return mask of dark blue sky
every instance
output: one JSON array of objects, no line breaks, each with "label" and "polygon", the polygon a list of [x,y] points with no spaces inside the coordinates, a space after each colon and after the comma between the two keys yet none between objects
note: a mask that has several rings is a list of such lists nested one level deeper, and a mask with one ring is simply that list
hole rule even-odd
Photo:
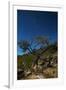
[{"label": "dark blue sky", "polygon": [[[17,41],[23,40],[27,40],[26,39],[30,41],[35,37],[40,35],[43,36],[47,36],[49,38],[50,42],[58,41],[57,40],[57,29],[58,29],[57,25],[58,21],[57,22],[58,18],[58,15],[57,14],[59,13],[55,12],[41,11],[33,11],[21,10],[17,10]],[[22,53],[22,52],[20,48],[19,47],[17,51],[19,55],[20,54]]]}]

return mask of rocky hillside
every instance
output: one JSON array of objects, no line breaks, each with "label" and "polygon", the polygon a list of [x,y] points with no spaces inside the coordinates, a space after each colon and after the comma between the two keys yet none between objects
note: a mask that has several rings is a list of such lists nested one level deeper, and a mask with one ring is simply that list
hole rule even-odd
[{"label": "rocky hillside", "polygon": [[[58,76],[58,69],[57,71],[58,67],[57,69],[58,65],[58,59],[57,50],[58,52],[57,48],[57,44],[51,44],[53,45],[49,45],[46,50],[41,56],[41,57],[38,61],[38,65],[35,64],[34,66],[33,63],[36,59],[36,56],[32,55],[34,54],[29,54],[31,53],[22,56],[18,56],[17,59],[17,78],[18,80],[23,79],[34,79],[49,78],[57,78]],[[43,51],[40,49],[35,52],[40,53]]]}]

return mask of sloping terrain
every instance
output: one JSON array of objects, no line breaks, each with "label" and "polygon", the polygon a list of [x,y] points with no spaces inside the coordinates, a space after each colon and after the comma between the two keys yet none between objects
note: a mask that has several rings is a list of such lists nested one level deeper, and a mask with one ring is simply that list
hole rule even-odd
[{"label": "sloping terrain", "polygon": [[[36,56],[32,54],[30,54],[30,53],[25,55],[19,56],[17,56],[17,77],[18,81],[20,79],[31,79],[46,78],[57,78],[58,76],[58,67],[57,69],[58,65],[58,61],[57,56],[58,58],[57,51],[57,45],[55,44],[48,46],[45,52],[42,53],[41,57],[42,58],[38,60],[38,65],[35,64],[33,67],[33,61],[37,60],[36,59]],[[43,51],[40,49],[35,52],[40,53]]]}]

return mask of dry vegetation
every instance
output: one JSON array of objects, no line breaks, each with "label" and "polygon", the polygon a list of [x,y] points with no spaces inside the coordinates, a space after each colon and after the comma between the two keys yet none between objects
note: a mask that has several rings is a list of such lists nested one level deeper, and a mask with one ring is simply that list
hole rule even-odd
[{"label": "dry vegetation", "polygon": [[[25,79],[37,79],[52,78],[57,78],[58,76],[58,67],[57,52],[57,48],[54,47],[56,46],[50,46],[48,50],[41,56],[42,60],[39,59],[38,61],[38,65],[34,64],[36,65],[33,65],[33,61],[37,58],[35,56],[31,54],[27,54],[22,56],[18,56],[17,59],[17,70],[18,74],[17,72],[17,78],[18,80]],[[39,49],[38,51],[40,51]]]}]

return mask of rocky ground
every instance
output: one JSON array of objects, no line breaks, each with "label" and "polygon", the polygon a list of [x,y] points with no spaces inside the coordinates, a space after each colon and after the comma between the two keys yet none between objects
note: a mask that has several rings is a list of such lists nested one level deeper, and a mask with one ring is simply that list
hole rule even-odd
[{"label": "rocky ground", "polygon": [[[45,63],[42,61],[43,62],[39,61],[38,65],[39,66],[35,65],[32,67],[26,70],[27,69],[23,70],[25,69],[19,69],[18,72],[18,80],[25,79],[38,79],[51,78],[57,78],[58,76],[58,67],[57,69],[58,65],[56,60],[52,60],[49,66],[48,67],[48,62],[45,62]],[[56,56],[55,59],[57,59]],[[21,73],[20,74],[20,72],[21,72]]]},{"label": "rocky ground", "polygon": [[17,61],[18,59],[17,66],[17,78],[18,80],[22,80],[25,79],[23,80],[28,79],[42,79],[47,78],[45,79],[50,78],[57,78],[58,76],[58,59],[57,48],[54,47],[56,46],[51,46],[42,56],[41,54],[40,60],[39,58],[37,65],[35,62],[33,66],[33,61],[37,60],[36,59],[36,57],[30,54],[21,56],[18,56],[18,58]]}]

